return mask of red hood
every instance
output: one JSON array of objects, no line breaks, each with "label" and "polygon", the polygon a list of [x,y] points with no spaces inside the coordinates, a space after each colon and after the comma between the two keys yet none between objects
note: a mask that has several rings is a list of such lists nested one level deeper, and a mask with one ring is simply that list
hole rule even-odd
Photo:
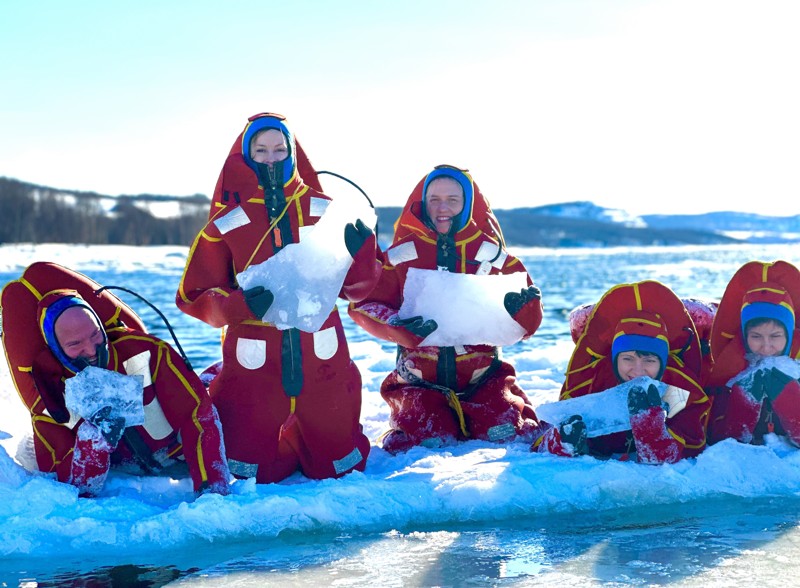
[{"label": "red hood", "polygon": [[[435,230],[423,223],[422,204],[423,189],[430,172],[422,178],[411,193],[394,227],[393,245],[409,234],[422,234],[436,239]],[[472,181],[473,191],[472,212],[470,222],[457,232],[456,241],[459,235],[470,234],[474,233],[476,228],[496,239],[504,246],[504,242],[500,226],[487,200],[480,190],[477,184]],[[470,174],[465,174],[471,179]]]},{"label": "red hood", "polygon": [[625,319],[635,319],[644,311],[657,315],[660,321],[659,332],[669,340],[670,364],[684,364],[693,375],[698,376],[701,372],[701,350],[699,340],[691,318],[683,303],[671,289],[657,281],[643,281],[637,283],[617,285],[608,291],[593,308],[570,360],[562,393],[580,390],[581,385],[591,381],[602,359],[611,361],[612,343],[618,327]]}]

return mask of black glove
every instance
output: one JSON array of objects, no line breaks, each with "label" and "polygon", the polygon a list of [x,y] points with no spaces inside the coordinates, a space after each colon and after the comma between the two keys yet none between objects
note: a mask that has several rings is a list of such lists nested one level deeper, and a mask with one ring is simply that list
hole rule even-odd
[{"label": "black glove", "polygon": [[389,322],[390,325],[403,327],[413,334],[423,339],[425,338],[438,328],[438,324],[433,319],[423,320],[422,316],[417,316],[404,319],[400,319],[396,314]]},{"label": "black glove", "polygon": [[559,432],[562,444],[567,443],[573,445],[573,455],[584,455],[588,453],[587,432],[587,428],[585,423],[580,415],[572,415],[560,423],[559,428]]},{"label": "black glove", "polygon": [[125,429],[125,419],[119,416],[113,417],[111,415],[112,406],[105,406],[97,411],[87,420],[98,428],[103,436],[111,447],[116,447]]},{"label": "black glove", "polygon": [[630,415],[635,415],[652,407],[659,407],[663,408],[661,397],[656,384],[650,384],[646,390],[640,386],[634,386],[629,390],[627,402]]},{"label": "black glove", "polygon": [[523,289],[519,293],[513,292],[507,293],[504,298],[504,305],[507,311],[512,318],[516,316],[519,311],[529,302],[534,299],[541,300],[541,292],[539,288],[533,285]]},{"label": "black glove", "polygon": [[259,320],[262,319],[274,301],[274,296],[271,291],[267,290],[262,286],[257,286],[243,291],[246,302],[251,311]]},{"label": "black glove", "polygon": [[362,220],[358,219],[355,224],[351,223],[345,224],[344,234],[345,244],[350,255],[354,258],[366,241],[374,234],[372,230],[364,224]]},{"label": "black glove", "polygon": [[778,369],[774,367],[765,374],[764,383],[764,393],[773,403],[783,390],[787,384],[793,380],[792,378]]}]

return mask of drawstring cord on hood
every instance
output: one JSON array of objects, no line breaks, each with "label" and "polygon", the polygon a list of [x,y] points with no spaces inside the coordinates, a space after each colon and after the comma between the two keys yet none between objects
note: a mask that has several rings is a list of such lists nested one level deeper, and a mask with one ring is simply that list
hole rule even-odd
[{"label": "drawstring cord on hood", "polygon": [[104,286],[93,292],[98,295],[105,290],[121,290],[137,297],[150,307],[161,317],[172,337],[176,347],[185,363],[189,369],[192,369],[191,363],[182,348],[169,322],[165,316],[157,307],[142,296],[131,290],[123,287],[113,286]]},{"label": "drawstring cord on hood", "polygon": [[363,189],[359,187],[356,183],[345,177],[339,174],[329,171],[324,170],[322,171],[318,171],[316,175],[327,174],[336,177],[345,181],[357,189],[367,200],[372,208],[375,209],[375,207],[372,201]]}]

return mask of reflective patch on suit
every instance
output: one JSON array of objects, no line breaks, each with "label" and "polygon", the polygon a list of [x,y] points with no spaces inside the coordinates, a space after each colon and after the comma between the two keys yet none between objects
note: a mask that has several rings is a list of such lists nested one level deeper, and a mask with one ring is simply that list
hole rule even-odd
[{"label": "reflective patch on suit", "polygon": [[236,343],[236,357],[239,364],[246,369],[255,370],[260,368],[265,364],[266,358],[266,341],[258,339],[239,338]]},{"label": "reflective patch on suit", "polygon": [[469,381],[470,385],[478,381],[487,370],[488,370],[489,366],[488,366],[474,370],[471,377]]},{"label": "reflective patch on suit", "polygon": [[144,389],[152,384],[152,380],[150,370],[150,361],[151,355],[150,351],[144,351],[124,361],[123,364],[124,369],[127,375],[132,376],[142,376],[143,382],[142,384]]},{"label": "reflective patch on suit", "polygon": [[315,197],[310,198],[310,208],[309,212],[310,216],[315,217],[320,217],[323,215],[331,201],[326,199]]},{"label": "reflective patch on suit", "polygon": [[344,457],[338,460],[334,460],[333,464],[336,474],[341,474],[353,468],[363,460],[363,456],[357,447]]},{"label": "reflective patch on suit", "polygon": [[307,237],[307,235],[311,233],[315,227],[315,225],[306,225],[298,228],[299,240],[301,241]]},{"label": "reflective patch on suit", "polygon": [[478,252],[476,253],[475,260],[479,262],[489,262],[493,266],[498,269],[502,268],[507,258],[508,254],[497,244],[485,241],[480,246]]},{"label": "reflective patch on suit", "polygon": [[214,220],[214,224],[223,235],[230,231],[239,227],[247,225],[251,222],[245,211],[241,207],[237,207],[226,214],[219,218]]},{"label": "reflective patch on suit", "polygon": [[387,256],[390,263],[395,267],[401,263],[417,260],[418,256],[414,242],[410,241],[391,248],[387,252]]},{"label": "reflective patch on suit", "polygon": [[669,407],[667,418],[671,418],[684,409],[689,399],[690,393],[684,389],[669,385],[662,396],[662,401],[667,403]]},{"label": "reflective patch on suit", "polygon": [[338,348],[338,340],[335,327],[330,327],[323,330],[319,331],[313,333],[314,350],[315,354],[319,359],[326,360],[334,356]]},{"label": "reflective patch on suit", "polygon": [[252,478],[256,476],[258,468],[258,464],[253,464],[229,458],[227,459],[230,472],[234,475],[241,478]]},{"label": "reflective patch on suit", "polygon": [[516,435],[516,428],[510,423],[503,424],[494,426],[488,429],[487,434],[490,441],[497,441],[510,438]]},{"label": "reflective patch on suit", "polygon": [[152,402],[144,406],[144,422],[143,427],[152,438],[156,440],[160,440],[169,436],[174,430],[168,421],[157,398],[155,398]]}]

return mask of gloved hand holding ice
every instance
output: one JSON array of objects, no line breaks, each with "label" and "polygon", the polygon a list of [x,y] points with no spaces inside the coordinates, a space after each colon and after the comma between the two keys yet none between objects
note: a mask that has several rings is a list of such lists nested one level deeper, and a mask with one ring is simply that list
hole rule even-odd
[{"label": "gloved hand holding ice", "polygon": [[315,332],[320,328],[333,308],[353,260],[345,243],[345,225],[361,220],[368,226],[374,226],[376,221],[375,211],[363,201],[332,200],[317,224],[307,229],[299,243],[289,244],[272,257],[262,263],[251,266],[237,275],[238,284],[244,291],[261,285],[275,297],[262,319],[273,324],[279,329],[297,328],[307,332]]},{"label": "gloved hand holding ice", "polygon": [[65,389],[65,403],[70,412],[88,419],[105,407],[111,407],[110,416],[124,418],[127,427],[144,424],[143,389],[143,376],[131,376],[96,367],[90,366],[80,371],[77,375],[66,380]]},{"label": "gloved hand holding ice", "polygon": [[664,383],[645,376],[641,376],[607,390],[578,397],[540,405],[535,409],[538,419],[556,425],[574,415],[580,415],[587,426],[587,436],[591,438],[631,429],[628,399],[630,389],[638,386],[646,390],[651,384],[656,386],[667,411],[668,418],[672,417],[685,407],[689,395],[688,391]]}]

